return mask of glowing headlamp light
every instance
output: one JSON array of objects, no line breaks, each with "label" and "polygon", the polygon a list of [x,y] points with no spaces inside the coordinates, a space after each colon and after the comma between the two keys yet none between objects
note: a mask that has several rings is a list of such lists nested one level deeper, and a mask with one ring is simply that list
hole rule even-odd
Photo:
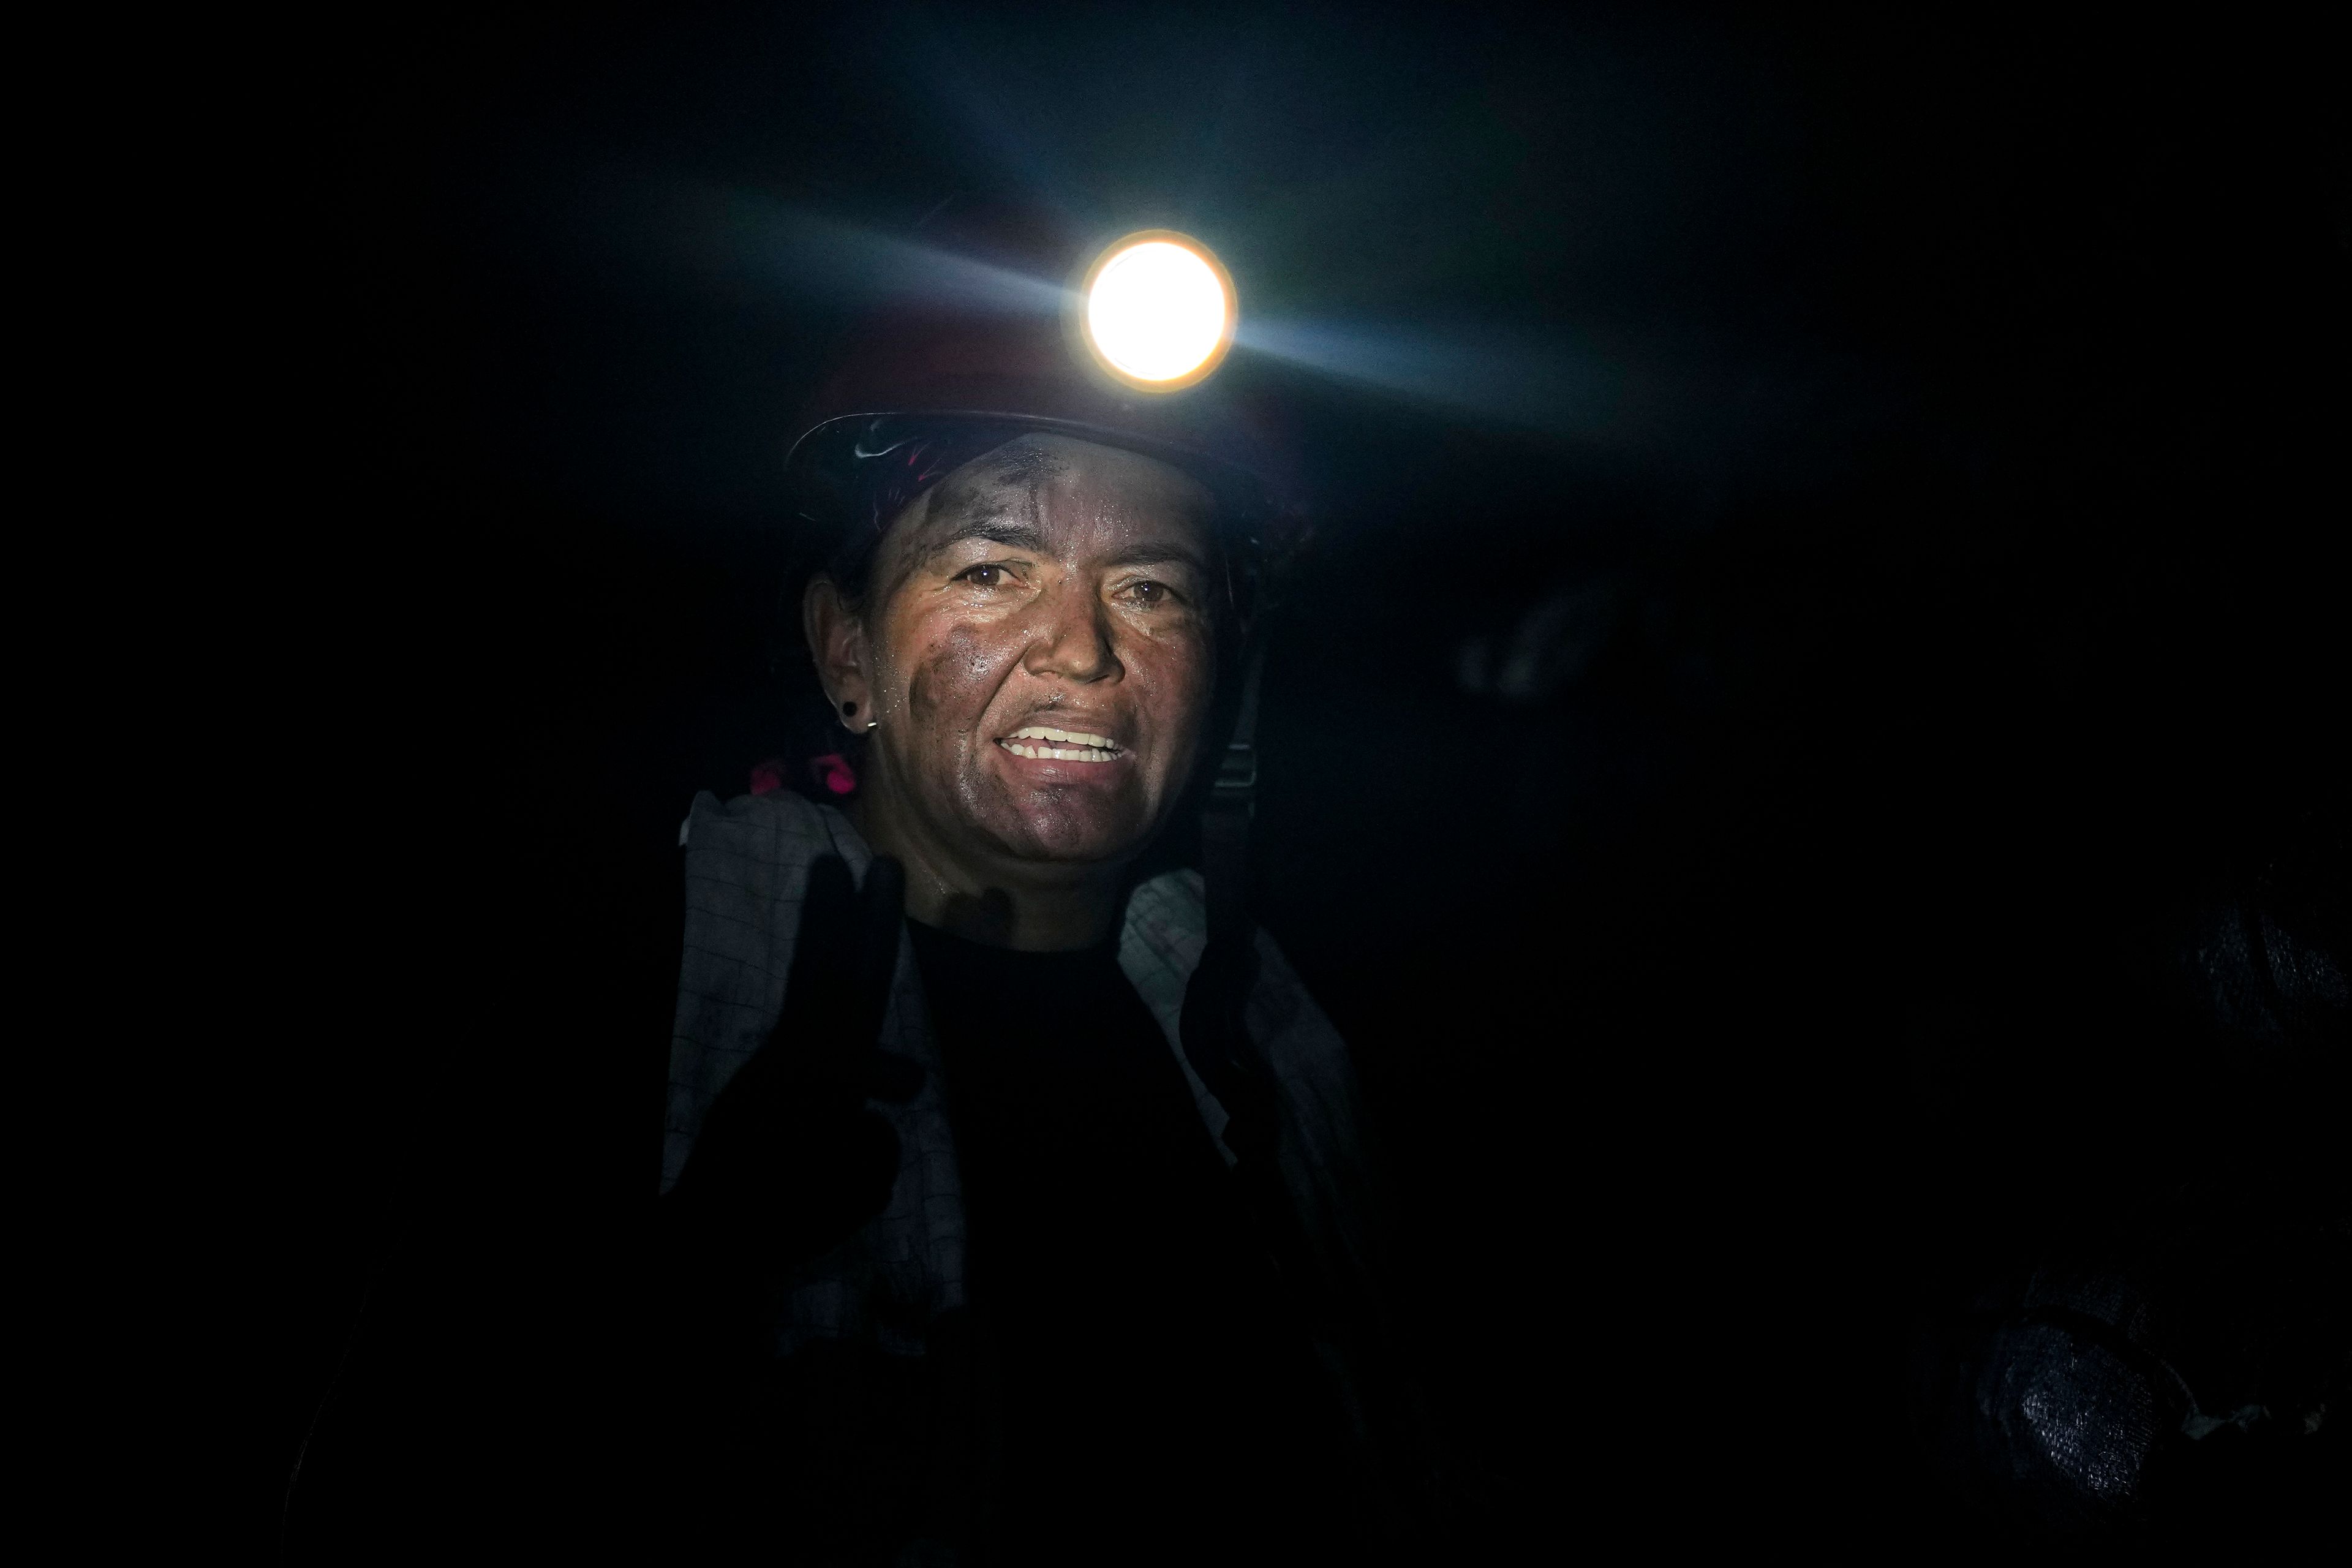
[{"label": "glowing headlamp light", "polygon": [[1152,392],[1174,391],[1200,382],[1215,370],[1232,344],[1238,315],[1231,279],[1211,252],[1189,237],[1166,229],[1129,234],[1106,249],[1087,271],[1077,297],[1079,335],[1106,372],[1129,386]]}]

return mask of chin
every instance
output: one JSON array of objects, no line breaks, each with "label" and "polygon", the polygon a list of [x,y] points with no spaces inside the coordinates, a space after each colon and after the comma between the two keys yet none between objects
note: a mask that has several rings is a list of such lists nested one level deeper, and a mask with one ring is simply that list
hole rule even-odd
[{"label": "chin", "polygon": [[989,825],[990,834],[1011,858],[1020,860],[1072,866],[1114,863],[1131,858],[1147,846],[1157,826],[1139,814],[1075,811],[1055,803],[1033,803],[1028,809],[1011,810],[1005,818]]}]

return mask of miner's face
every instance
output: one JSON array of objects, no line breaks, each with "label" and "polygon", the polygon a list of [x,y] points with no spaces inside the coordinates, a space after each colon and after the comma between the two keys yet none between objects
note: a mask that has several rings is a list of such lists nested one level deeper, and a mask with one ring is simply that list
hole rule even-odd
[{"label": "miner's face", "polygon": [[1101,863],[1134,856],[1163,824],[1196,756],[1215,671],[1211,498],[1202,485],[1172,467],[1130,452],[1058,437],[1027,436],[969,463],[908,507],[884,538],[863,622],[879,768],[895,797],[938,840],[1025,862]]}]

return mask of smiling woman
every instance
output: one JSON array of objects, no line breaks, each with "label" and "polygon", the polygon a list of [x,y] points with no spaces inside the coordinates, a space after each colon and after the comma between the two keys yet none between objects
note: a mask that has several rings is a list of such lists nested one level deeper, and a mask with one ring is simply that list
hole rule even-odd
[{"label": "smiling woman", "polygon": [[[1171,826],[1249,709],[1236,674],[1272,515],[1262,485],[1165,416],[1147,429],[1042,320],[1026,349],[937,350],[931,361],[1036,373],[905,395],[834,391],[835,406],[913,408],[821,419],[789,464],[819,559],[800,597],[801,630],[831,712],[856,741],[859,792],[839,808],[778,792],[724,804],[700,796],[688,825],[686,952],[671,1065],[664,1205],[703,1262],[680,1267],[680,1346],[730,1321],[745,1351],[697,1374],[709,1402],[679,1420],[767,1478],[711,1528],[768,1551],[790,1543],[855,1561],[1201,1562],[1215,1555],[1360,1556],[1367,1520],[1397,1538],[1426,1481],[1389,1326],[1374,1182],[1348,1050],[1276,949],[1240,912],[1234,868],[1246,787],[1202,816],[1209,869],[1139,878],[1138,863]],[[854,908],[836,860],[865,878]],[[689,1284],[734,1277],[732,1294]]]},{"label": "smiling woman", "polygon": [[971,460],[905,508],[885,535],[869,604],[855,609],[830,575],[808,587],[805,626],[822,680],[836,706],[868,715],[867,784],[855,818],[870,843],[906,864],[913,918],[966,934],[983,905],[1001,946],[1066,950],[1102,940],[1115,917],[1123,870],[1165,825],[1195,765],[1218,664],[1208,492],[1172,466],[1141,455],[1058,436],[1033,434]]}]

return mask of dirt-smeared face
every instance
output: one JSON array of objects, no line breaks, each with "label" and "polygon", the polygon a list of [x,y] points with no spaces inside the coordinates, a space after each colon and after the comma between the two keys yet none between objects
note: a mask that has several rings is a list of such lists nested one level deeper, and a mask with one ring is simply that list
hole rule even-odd
[{"label": "dirt-smeared face", "polygon": [[862,628],[874,719],[869,769],[929,840],[977,860],[1100,865],[1137,855],[1164,823],[1192,767],[1216,675],[1210,494],[1182,471],[1145,456],[1060,437],[1028,435],[970,462],[908,506],[884,538]]}]

